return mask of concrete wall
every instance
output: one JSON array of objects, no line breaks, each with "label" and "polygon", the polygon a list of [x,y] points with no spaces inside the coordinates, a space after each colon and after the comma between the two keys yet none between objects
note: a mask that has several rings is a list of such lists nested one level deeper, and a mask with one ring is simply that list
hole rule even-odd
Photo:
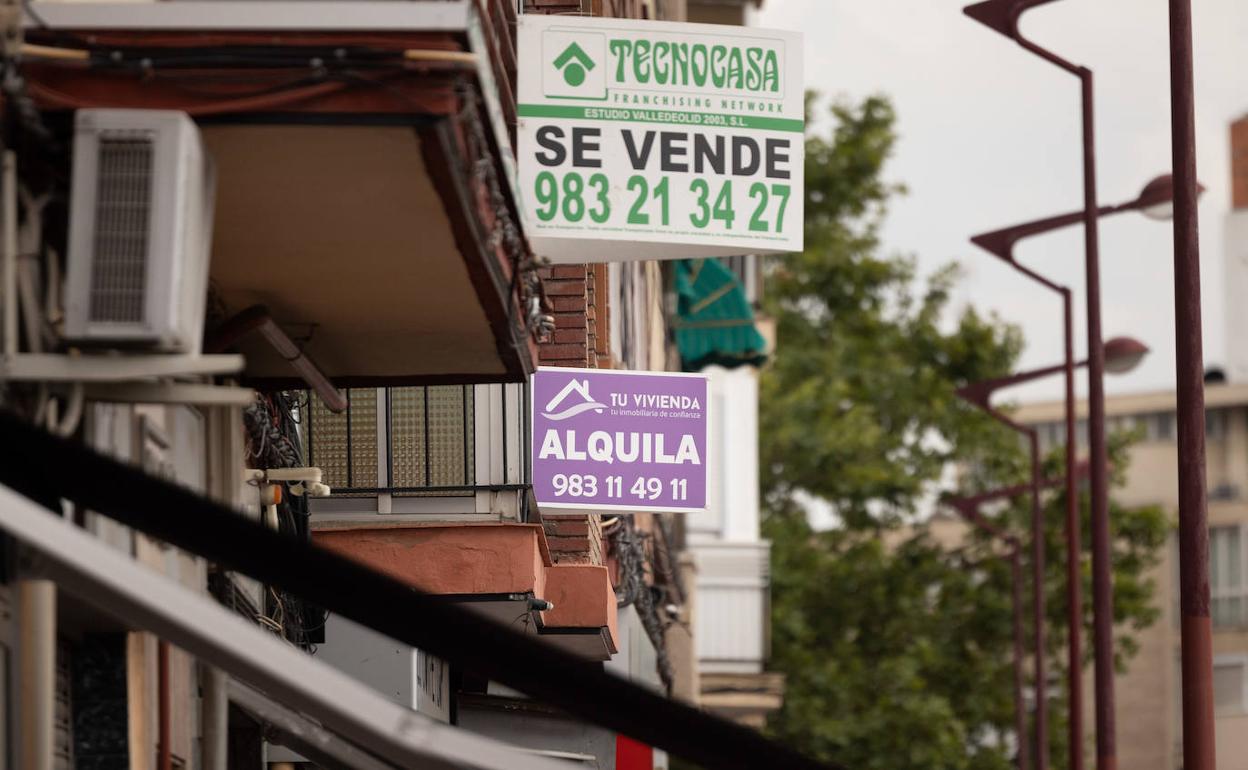
[{"label": "concrete wall", "polygon": [[[1242,300],[1248,293],[1248,208],[1242,208],[1225,215],[1224,232],[1223,289],[1227,347],[1227,374],[1233,382],[1248,382],[1248,346],[1242,343],[1244,330],[1248,328],[1248,304]],[[1236,183],[1248,188],[1248,181],[1241,181]],[[1242,150],[1248,157],[1248,145]],[[1248,179],[1248,169],[1243,174]]]},{"label": "concrete wall", "polygon": [[711,409],[711,446],[708,469],[708,509],[706,513],[690,515],[686,523],[691,545],[706,540],[738,542],[755,542],[759,539],[758,412],[758,372],[750,366],[731,370],[711,366],[705,373],[710,375]]}]

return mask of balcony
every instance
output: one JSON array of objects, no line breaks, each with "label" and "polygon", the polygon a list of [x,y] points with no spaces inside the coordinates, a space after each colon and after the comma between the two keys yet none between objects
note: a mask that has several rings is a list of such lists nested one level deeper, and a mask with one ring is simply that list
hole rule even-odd
[{"label": "balcony", "polygon": [[705,674],[754,674],[761,671],[768,655],[770,621],[769,587],[770,543],[763,541],[746,543],[706,542],[691,545],[698,564],[695,638],[700,669]]},{"label": "balcony", "polygon": [[[534,368],[545,300],[523,233],[514,181],[514,3],[497,0],[422,0],[410,2],[190,2],[175,3],[35,3],[35,9],[56,33],[30,27],[28,40],[62,48],[89,39],[89,62],[71,67],[56,59],[33,60],[24,67],[29,92],[63,143],[68,137],[68,113],[82,107],[182,110],[196,119],[216,167],[216,207],[212,249],[210,329],[259,304],[338,386],[389,387],[446,383],[519,382]],[[245,380],[264,389],[303,387],[288,361],[255,333],[228,340],[247,360]]]},{"label": "balcony", "polygon": [[321,468],[333,495],[310,501],[313,526],[384,521],[528,522],[534,519],[528,469],[529,423],[527,406],[527,383],[518,384],[454,385],[347,389],[347,410],[336,415],[310,393],[300,408],[300,430],[303,454],[309,464]]}]

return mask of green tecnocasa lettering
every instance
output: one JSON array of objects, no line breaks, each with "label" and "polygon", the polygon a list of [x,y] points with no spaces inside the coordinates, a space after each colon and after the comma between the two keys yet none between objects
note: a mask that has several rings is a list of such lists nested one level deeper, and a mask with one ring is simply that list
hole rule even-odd
[{"label": "green tecnocasa lettering", "polygon": [[688,86],[776,93],[780,91],[779,55],[774,48],[732,46],[636,39],[612,39],[608,45],[615,58],[614,80],[618,84]]}]

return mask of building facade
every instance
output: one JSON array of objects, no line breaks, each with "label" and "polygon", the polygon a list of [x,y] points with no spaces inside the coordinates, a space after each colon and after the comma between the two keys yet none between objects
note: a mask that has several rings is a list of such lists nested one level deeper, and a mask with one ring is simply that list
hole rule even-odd
[{"label": "building facade", "polygon": [[[1209,383],[1206,388],[1206,427],[1209,504],[1212,609],[1214,629],[1214,678],[1219,768],[1248,767],[1248,675],[1248,608],[1244,574],[1248,528],[1248,415],[1248,384]],[[1180,646],[1177,533],[1170,538],[1152,575],[1160,618],[1148,628],[1131,630],[1140,648],[1116,681],[1117,722],[1122,766],[1175,770],[1181,767]],[[1115,499],[1127,506],[1159,505],[1177,517],[1177,450],[1175,430],[1175,397],[1172,391],[1106,398],[1106,413],[1110,431],[1130,431],[1141,438],[1131,449],[1125,484],[1115,492]],[[1035,425],[1048,440],[1060,443],[1063,405],[1058,402],[1027,405],[1018,412],[1024,422]],[[1085,404],[1080,403],[1080,418],[1086,417]],[[1086,698],[1093,698],[1089,680]]]},{"label": "building facade", "polygon": [[[1225,216],[1224,285],[1227,341],[1226,370],[1210,369],[1206,384],[1206,449],[1214,663],[1214,687],[1218,765],[1231,770],[1248,767],[1248,573],[1248,382],[1248,349],[1241,334],[1247,319],[1242,298],[1248,290],[1248,116],[1230,125],[1231,171],[1231,209]],[[1171,537],[1153,574],[1160,619],[1149,628],[1133,631],[1139,642],[1139,651],[1116,681],[1120,763],[1125,767],[1172,770],[1182,767],[1180,645],[1177,535]],[[1139,438],[1131,448],[1125,483],[1114,495],[1123,505],[1158,505],[1178,517],[1175,393],[1169,391],[1109,397],[1105,403],[1108,430],[1131,433]],[[1020,420],[1037,427],[1043,450],[1065,444],[1062,402],[1026,404],[1018,413]],[[1076,442],[1087,451],[1086,403],[1080,403]]]},{"label": "building facade", "polygon": [[[779,684],[766,677],[767,544],[758,537],[756,379],[762,348],[712,374],[719,421],[714,514],[693,524],[668,516],[550,515],[534,503],[529,472],[528,376],[539,366],[664,370],[701,369],[681,357],[674,267],[654,262],[546,266],[529,250],[513,176],[517,14],[552,13],[744,23],[744,4],[653,0],[425,0],[405,3],[39,3],[4,54],[22,73],[21,89],[5,105],[6,264],[2,406],[104,454],[175,481],[291,538],[309,541],[655,690],[756,726],[779,701]],[[348,765],[358,744],[303,721],[284,704],[125,618],[111,617],[43,579],[17,579],[0,587],[0,757],[24,768],[241,768]],[[64,518],[118,552],[364,685],[389,703],[541,759],[619,770],[666,767],[663,754],[222,566],[157,541],[90,510],[71,508]],[[129,323],[136,303],[160,304],[144,282],[164,274],[181,301],[161,305],[177,321],[163,337]],[[756,262],[743,256],[723,269],[747,308],[759,281]],[[75,267],[79,252],[120,254],[102,278]],[[147,224],[169,218],[167,251],[149,249]]]}]

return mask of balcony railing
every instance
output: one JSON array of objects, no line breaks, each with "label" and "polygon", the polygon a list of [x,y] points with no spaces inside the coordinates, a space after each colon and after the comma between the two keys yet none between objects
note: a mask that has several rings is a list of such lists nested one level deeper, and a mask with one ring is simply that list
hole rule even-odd
[{"label": "balcony railing", "polygon": [[697,588],[698,592],[695,635],[700,669],[707,673],[756,673],[761,672],[769,655],[770,605],[769,569],[770,563],[770,544],[766,541],[750,543],[704,542],[690,545],[698,564]]},{"label": "balcony railing", "polygon": [[[330,499],[313,501],[313,514],[383,514],[500,513],[527,521],[529,508],[527,383],[483,385],[451,385],[348,389],[346,410],[335,415],[312,394],[300,407],[300,437],[306,463],[323,469],[323,481],[333,489]],[[499,506],[497,497],[508,492],[516,503]]]}]

